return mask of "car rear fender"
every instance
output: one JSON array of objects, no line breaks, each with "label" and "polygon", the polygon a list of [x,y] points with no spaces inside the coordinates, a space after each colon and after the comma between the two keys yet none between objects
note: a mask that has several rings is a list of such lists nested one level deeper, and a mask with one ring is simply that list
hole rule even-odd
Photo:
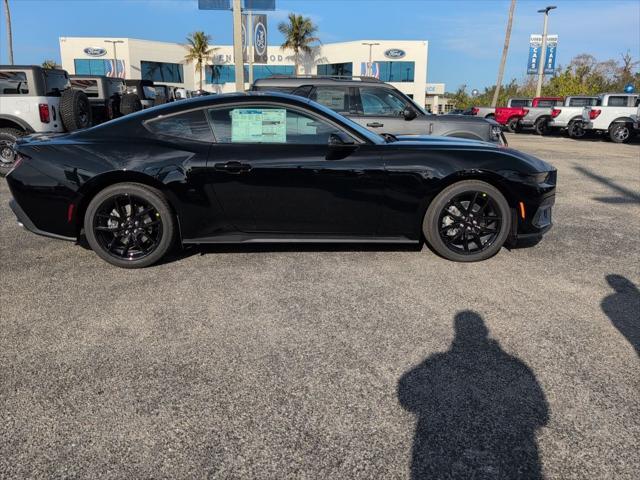
[{"label": "car rear fender", "polygon": [[82,186],[78,192],[78,199],[76,200],[75,219],[75,223],[78,233],[83,228],[84,215],[89,204],[96,194],[105,188],[114,184],[128,182],[138,183],[146,185],[161,191],[166,197],[173,212],[176,216],[178,223],[180,229],[180,217],[179,212],[176,206],[180,204],[171,190],[164,184],[152,176],[142,173],[134,171],[126,171],[118,170],[103,173],[94,177]]},{"label": "car rear fender", "polygon": [[634,123],[634,121],[632,118],[628,117],[619,117],[617,118],[611,122],[611,126],[618,123]]}]

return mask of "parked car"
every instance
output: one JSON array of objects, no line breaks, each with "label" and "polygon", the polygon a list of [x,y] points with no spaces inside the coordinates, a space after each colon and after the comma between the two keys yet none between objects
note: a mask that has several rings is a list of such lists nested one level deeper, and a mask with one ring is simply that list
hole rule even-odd
[{"label": "parked car", "polygon": [[528,110],[524,117],[521,118],[520,123],[520,128],[525,129],[533,129],[538,135],[543,135],[548,133],[548,123],[551,118],[551,111],[554,107],[562,105],[564,101],[564,97],[537,97],[532,100],[532,105]]},{"label": "parked car", "polygon": [[584,130],[589,131],[607,134],[611,141],[618,143],[625,143],[631,139],[635,133],[634,123],[637,122],[637,108],[639,104],[639,94],[610,93],[599,95],[596,106],[583,107],[582,117]]},{"label": "parked car", "polygon": [[155,106],[157,93],[153,81],[147,80],[125,80],[126,89],[126,93],[137,95],[141,103],[143,109]]},{"label": "parked car", "polygon": [[176,87],[174,90],[174,94],[175,100],[180,100],[190,98],[192,97],[191,91],[184,88],[182,88]]},{"label": "parked car", "polygon": [[274,91],[287,92],[313,100],[326,106],[377,133],[387,133],[395,135],[436,135],[481,140],[496,143],[506,143],[500,126],[489,120],[463,116],[429,114],[410,98],[391,85],[369,77],[342,77],[338,78],[317,76],[276,76],[256,80],[250,89],[254,91]]},{"label": "parked car", "polygon": [[583,127],[582,117],[583,107],[588,106],[596,105],[598,101],[598,96],[584,96],[570,96],[566,97],[563,105],[554,107],[551,112],[551,117],[548,123],[548,127],[550,131],[557,131],[565,129],[568,135],[572,138],[581,138],[585,135],[585,131]]},{"label": "parked car", "polygon": [[465,114],[484,118],[489,119],[495,119],[495,107],[483,107],[475,106],[470,108]]},{"label": "parked car", "polygon": [[506,127],[508,131],[513,133],[519,129],[519,120],[528,112],[528,108],[531,107],[531,103],[532,99],[526,98],[509,98],[506,107],[497,107],[494,112],[494,118],[496,122]]},{"label": "parked car", "polygon": [[91,126],[91,109],[87,95],[80,91],[72,89],[67,71],[59,69],[44,69],[38,66],[0,65],[0,172],[3,174],[11,168],[15,157],[13,146],[18,138],[31,133],[47,133],[52,134],[73,131]]},{"label": "parked car", "polygon": [[318,103],[295,96],[275,93],[235,93],[170,103],[59,138],[19,140],[16,166],[6,177],[13,199],[9,202],[19,222],[31,232],[76,241],[82,231],[93,251],[108,263],[127,268],[145,267],[158,261],[176,244],[270,242],[391,242],[417,244],[424,238],[437,253],[450,260],[466,262],[486,259],[497,253],[504,244],[540,237],[551,228],[551,212],[555,196],[556,170],[546,162],[512,149],[466,139],[421,136],[418,141],[378,135]]},{"label": "parked car", "polygon": [[135,112],[142,109],[141,103],[137,95],[132,93],[126,93],[126,87],[123,79],[100,76],[70,75],[70,80],[72,88],[83,91],[88,97],[92,112],[92,124],[96,125],[120,116]]},{"label": "parked car", "polygon": [[160,105],[169,102],[175,101],[175,87],[167,85],[161,84],[156,84],[154,85],[156,93],[155,105]]},{"label": "parked car", "polygon": [[509,132],[517,132],[524,128],[534,128],[538,134],[542,134],[546,132],[547,121],[550,119],[551,109],[555,106],[562,103],[563,99],[560,97],[537,97],[532,99],[524,98],[515,98],[509,99],[506,107],[497,107],[495,110],[495,120],[506,127]]}]

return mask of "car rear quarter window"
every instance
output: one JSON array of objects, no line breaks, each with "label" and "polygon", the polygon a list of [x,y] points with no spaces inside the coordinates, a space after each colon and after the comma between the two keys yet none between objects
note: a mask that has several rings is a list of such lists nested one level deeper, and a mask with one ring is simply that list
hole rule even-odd
[{"label": "car rear quarter window", "polygon": [[66,72],[62,71],[50,70],[44,70],[45,82],[45,96],[60,96],[63,91],[71,87],[69,79]]},{"label": "car rear quarter window", "polygon": [[82,90],[89,97],[95,98],[99,96],[98,85],[97,80],[83,79],[71,79],[71,84],[72,88]]},{"label": "car rear quarter window", "polygon": [[29,87],[26,74],[25,72],[17,71],[0,71],[0,95],[29,95]]},{"label": "car rear quarter window", "polygon": [[146,127],[152,132],[159,135],[203,142],[213,142],[214,138],[209,125],[206,119],[204,111],[199,110],[192,111],[152,120],[146,122]]},{"label": "car rear quarter window", "polygon": [[317,144],[327,144],[329,135],[339,131],[336,127],[322,120],[282,106],[243,105],[236,107],[213,109],[209,111],[215,137],[217,143],[269,143],[304,144],[308,145]]},{"label": "car rear quarter window", "polygon": [[329,86],[325,87],[321,86],[313,89],[309,96],[310,99],[327,107],[339,113],[350,113],[350,102],[349,89],[345,87],[333,87]]},{"label": "car rear quarter window", "polygon": [[589,106],[594,106],[598,103],[596,98],[572,98],[569,100],[569,104],[568,106],[580,107]]}]

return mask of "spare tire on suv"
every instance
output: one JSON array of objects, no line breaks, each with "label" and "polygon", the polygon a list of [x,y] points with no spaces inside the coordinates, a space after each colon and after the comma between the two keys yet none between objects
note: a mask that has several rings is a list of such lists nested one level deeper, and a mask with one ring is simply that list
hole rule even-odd
[{"label": "spare tire on suv", "polygon": [[140,99],[137,94],[131,93],[127,93],[122,96],[120,102],[120,112],[123,116],[131,113],[136,112],[142,109],[142,105]]},{"label": "spare tire on suv", "polygon": [[92,112],[88,97],[84,92],[74,89],[68,89],[63,91],[60,100],[59,109],[63,125],[67,131],[73,131],[90,127],[92,123]]}]

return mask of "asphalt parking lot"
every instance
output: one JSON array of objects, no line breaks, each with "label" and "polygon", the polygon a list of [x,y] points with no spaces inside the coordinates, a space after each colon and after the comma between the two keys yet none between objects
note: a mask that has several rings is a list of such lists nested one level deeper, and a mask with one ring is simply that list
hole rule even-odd
[{"label": "asphalt parking lot", "polygon": [[0,478],[9,478],[525,478],[635,479],[640,469],[640,251],[640,146],[511,134],[510,145],[548,160],[560,170],[554,228],[536,247],[502,252],[481,264],[456,264],[440,259],[427,249],[304,246],[226,247],[200,249],[153,268],[133,272],[112,267],[79,246],[36,236],[18,228],[9,209],[7,184],[0,179],[1,316],[0,327]]}]

